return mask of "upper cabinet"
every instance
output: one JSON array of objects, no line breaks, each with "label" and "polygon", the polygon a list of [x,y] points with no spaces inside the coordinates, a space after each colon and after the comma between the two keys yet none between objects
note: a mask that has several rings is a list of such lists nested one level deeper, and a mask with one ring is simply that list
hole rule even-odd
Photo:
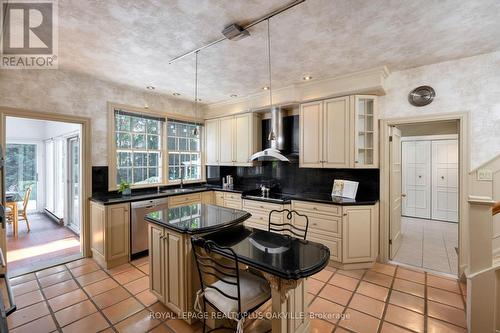
[{"label": "upper cabinet", "polygon": [[260,118],[257,114],[251,113],[247,113],[239,115],[207,120],[205,124],[206,128],[205,132],[206,134],[205,142],[206,148],[206,165],[246,166],[252,166],[253,162],[249,161],[249,157],[254,153],[260,150],[261,146],[261,129]]},{"label": "upper cabinet", "polygon": [[378,138],[377,130],[376,96],[364,96],[358,95],[342,97],[302,104],[300,110],[300,150],[299,159],[300,167],[321,168],[378,168],[377,149]]},{"label": "upper cabinet", "polygon": [[354,103],[354,116],[355,128],[354,132],[355,136],[354,162],[356,168],[374,168],[378,167],[378,125],[377,104],[377,100],[375,96],[363,95],[357,95],[353,97]]}]

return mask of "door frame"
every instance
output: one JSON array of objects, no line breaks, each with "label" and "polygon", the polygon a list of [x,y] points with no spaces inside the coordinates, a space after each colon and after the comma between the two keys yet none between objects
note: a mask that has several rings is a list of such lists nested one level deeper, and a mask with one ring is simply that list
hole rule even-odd
[{"label": "door frame", "polygon": [[380,161],[380,207],[379,260],[382,262],[388,262],[390,257],[389,247],[390,199],[390,188],[389,184],[390,174],[389,143],[390,127],[405,124],[423,123],[443,121],[458,121],[459,161],[459,237],[458,276],[462,276],[467,265],[468,241],[468,211],[469,209],[467,200],[468,186],[468,172],[470,168],[469,145],[469,112],[463,112],[461,113],[449,113],[411,117],[380,119]]},{"label": "door frame", "polygon": [[[71,141],[76,139],[78,143],[79,157],[79,163],[78,167],[79,171],[79,188],[78,190],[80,199],[82,196],[82,176],[81,178],[82,170],[82,156],[81,137],[78,132],[64,137],[65,141],[65,146],[67,157],[67,167],[66,182],[66,186],[65,190],[67,195],[65,196],[66,200],[66,217],[67,222],[66,226],[72,230],[76,233],[76,232],[71,225],[72,205],[72,190],[71,185],[72,171]],[[80,213],[78,224],[78,235],[82,234],[81,233],[82,222],[81,219],[82,217]]]},{"label": "door frame", "polygon": [[[91,257],[90,240],[90,210],[87,198],[91,198],[91,191],[92,187],[91,182],[91,119],[86,117],[37,111],[15,108],[6,107],[0,106],[0,141],[0,145],[4,147],[6,143],[6,117],[13,117],[62,122],[73,123],[81,125],[81,174],[82,195],[81,200],[81,223],[80,246],[83,257]],[[0,229],[0,246],[4,252],[7,257],[7,242],[6,233]]]}]

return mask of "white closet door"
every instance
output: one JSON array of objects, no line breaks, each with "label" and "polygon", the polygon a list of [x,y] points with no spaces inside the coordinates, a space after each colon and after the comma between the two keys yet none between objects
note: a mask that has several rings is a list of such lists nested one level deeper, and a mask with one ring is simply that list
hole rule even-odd
[{"label": "white closet door", "polygon": [[438,140],[432,142],[432,202],[432,219],[454,222],[458,222],[458,140]]},{"label": "white closet door", "polygon": [[431,215],[431,141],[406,141],[402,143],[402,159],[403,167],[402,171],[403,193],[403,215],[406,216],[430,219]]}]

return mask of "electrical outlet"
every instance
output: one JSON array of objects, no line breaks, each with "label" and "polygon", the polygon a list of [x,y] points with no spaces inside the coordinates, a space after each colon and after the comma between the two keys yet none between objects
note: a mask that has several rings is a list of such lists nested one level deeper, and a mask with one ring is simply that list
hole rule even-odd
[{"label": "electrical outlet", "polygon": [[492,170],[486,169],[480,169],[478,170],[477,171],[477,180],[482,181],[490,181],[493,179],[493,175]]}]

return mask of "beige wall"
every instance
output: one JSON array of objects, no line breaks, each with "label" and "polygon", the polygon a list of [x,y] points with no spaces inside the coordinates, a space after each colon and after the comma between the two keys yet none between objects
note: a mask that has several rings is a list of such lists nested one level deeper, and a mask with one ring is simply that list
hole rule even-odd
[{"label": "beige wall", "polygon": [[172,113],[177,113],[190,116],[194,115],[192,103],[149,92],[133,89],[128,87],[94,79],[88,76],[57,70],[1,70],[0,75],[0,107],[4,106],[39,111],[84,116],[92,119],[92,165],[107,165],[107,101],[141,107],[147,104],[150,109]]},{"label": "beige wall", "polygon": [[[496,52],[462,59],[424,66],[406,70],[392,72],[386,80],[385,85],[386,95],[380,98],[380,104],[381,118],[387,118],[424,115],[453,112],[470,112],[471,154],[471,169],[500,154],[500,52]],[[419,85],[431,85],[436,91],[436,100],[428,106],[416,108],[408,103],[407,96],[410,91]]]}]

